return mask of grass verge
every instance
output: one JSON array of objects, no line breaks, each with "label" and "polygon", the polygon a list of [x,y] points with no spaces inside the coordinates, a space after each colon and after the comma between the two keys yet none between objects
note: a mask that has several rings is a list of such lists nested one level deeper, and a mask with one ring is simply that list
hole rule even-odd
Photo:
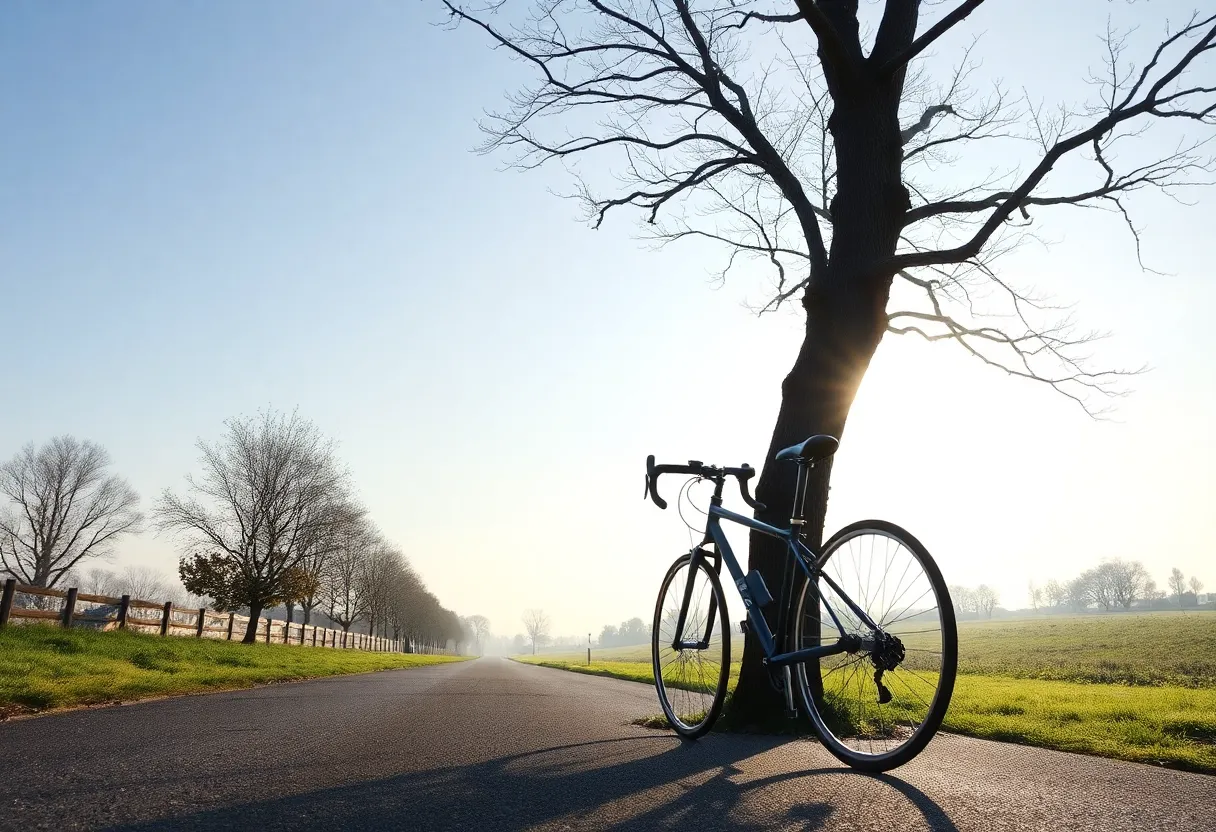
[{"label": "grass verge", "polygon": [[[959,676],[944,727],[954,733],[1216,774],[1216,689],[1169,686],[1140,686],[1084,683],[968,674]],[[580,662],[541,656],[517,658],[524,662],[571,671],[653,684],[650,664],[628,661]],[[659,717],[646,720],[647,727],[656,727]],[[738,674],[738,666],[732,667],[731,688]],[[799,721],[804,730],[810,731],[809,723]]]},{"label": "grass verge", "polygon": [[85,630],[66,630],[44,626],[17,626],[0,629],[0,718],[76,706],[116,703],[150,697],[243,688],[261,684],[459,661],[462,657],[367,652],[264,644],[247,645],[213,640]]}]

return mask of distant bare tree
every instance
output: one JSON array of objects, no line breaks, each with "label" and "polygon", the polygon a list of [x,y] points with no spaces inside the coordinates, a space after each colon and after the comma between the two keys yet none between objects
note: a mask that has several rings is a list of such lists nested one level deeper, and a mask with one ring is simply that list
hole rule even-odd
[{"label": "distant bare tree", "polygon": [[984,584],[980,584],[975,590],[975,595],[977,612],[990,619],[999,600],[999,595],[994,589]]},{"label": "distant bare tree", "polygon": [[1191,592],[1198,596],[1204,585],[1196,576],[1191,576],[1188,582],[1189,587]]},{"label": "distant bare tree", "polygon": [[1186,582],[1184,574],[1177,567],[1173,567],[1168,582],[1171,593],[1177,598],[1180,608],[1183,604],[1183,596],[1186,591]]},{"label": "distant bare tree", "polygon": [[299,564],[314,540],[325,535],[334,522],[333,506],[345,502],[346,478],[335,461],[332,443],[322,437],[314,425],[295,414],[283,415],[268,411],[257,417],[228,420],[225,434],[216,445],[198,440],[202,476],[186,478],[192,496],[181,498],[166,488],[157,510],[159,527],[185,535],[194,550],[179,562],[182,581],[190,592],[213,597],[221,609],[249,608],[250,619],[244,638],[246,644],[256,639],[257,621],[264,609],[301,597],[309,578]]},{"label": "distant bare tree", "polygon": [[393,600],[394,589],[404,577],[405,559],[401,551],[381,538],[375,541],[360,562],[359,580],[361,584],[365,615],[370,633],[384,633],[389,625],[390,610]]},{"label": "distant bare tree", "polygon": [[950,586],[948,590],[956,611],[962,615],[978,612],[978,606],[975,591],[971,588],[959,585]]},{"label": "distant bare tree", "polygon": [[1052,607],[1058,607],[1062,605],[1067,601],[1068,595],[1066,587],[1062,585],[1059,581],[1052,579],[1045,584],[1044,591],[1048,604]]},{"label": "distant bare tree", "polygon": [[367,584],[365,578],[364,561],[369,557],[371,549],[379,543],[379,534],[368,521],[361,519],[356,522],[345,523],[335,531],[333,548],[325,563],[319,592],[326,615],[346,631],[357,621],[365,617],[368,611]]},{"label": "distant bare tree", "polygon": [[466,619],[472,636],[475,648],[478,654],[482,652],[486,638],[490,635],[490,623],[488,617],[478,614],[470,616]]},{"label": "distant bare tree", "polygon": [[109,555],[111,546],[120,536],[137,531],[143,516],[137,511],[139,497],[123,478],[105,473],[111,462],[108,453],[97,444],[62,435],[37,448],[31,442],[0,467],[0,495],[9,499],[8,509],[0,508],[0,568],[30,586],[53,587],[80,562]]},{"label": "distant bare tree", "polygon": [[117,597],[123,594],[118,576],[109,570],[97,566],[88,570],[80,583],[81,588],[91,594],[113,597]]},{"label": "distant bare tree", "polygon": [[531,642],[533,654],[536,654],[538,646],[546,642],[550,634],[550,621],[547,615],[541,609],[527,609],[522,618],[528,638]]},{"label": "distant bare tree", "polygon": [[[365,510],[352,503],[338,503],[333,508],[333,521],[322,528],[322,533],[305,542],[299,565],[308,579],[305,585],[305,591],[299,599],[305,625],[310,624],[313,611],[322,603],[326,578],[326,570],[329,560],[340,544],[341,536],[349,528],[366,520]],[[290,619],[292,602],[288,601],[288,610]]]},{"label": "distant bare tree", "polygon": [[1081,576],[1091,602],[1108,612],[1118,603],[1113,582],[1110,578],[1109,570],[1103,567],[1097,567],[1085,571]]},{"label": "distant bare tree", "polygon": [[117,577],[116,581],[119,588],[119,594],[128,594],[133,598],[150,601],[174,600],[170,597],[177,594],[185,595],[184,591],[177,587],[162,573],[149,566],[127,566]]},{"label": "distant bare tree", "polygon": [[1130,609],[1135,600],[1144,596],[1150,578],[1144,566],[1138,561],[1129,562],[1119,559],[1103,562],[1096,570],[1096,579],[1102,587],[1101,594],[1108,603],[1106,607],[1120,606],[1124,609]]},{"label": "distant bare tree", "polygon": [[1028,586],[1028,593],[1030,602],[1033,610],[1037,611],[1042,604],[1044,595],[1043,589],[1035,586],[1032,579]]},{"label": "distant bare tree", "polygon": [[1067,602],[1075,611],[1080,612],[1085,610],[1096,602],[1095,589],[1093,578],[1093,570],[1088,570],[1067,583]]}]

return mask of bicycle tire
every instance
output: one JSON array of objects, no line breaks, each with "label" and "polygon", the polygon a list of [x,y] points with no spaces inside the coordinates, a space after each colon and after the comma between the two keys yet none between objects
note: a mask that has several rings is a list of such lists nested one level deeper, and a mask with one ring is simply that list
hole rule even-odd
[{"label": "bicycle tire", "polygon": [[[688,650],[676,651],[664,640],[673,636],[672,608],[677,615],[682,602],[683,586],[679,591],[678,597],[668,598],[668,591],[683,570],[687,571],[692,559],[691,553],[677,559],[668,570],[661,585],[656,605],[652,629],[652,669],[660,705],[669,724],[682,738],[693,740],[710,731],[720,714],[725,700],[730,668],[730,633],[727,622],[726,600],[718,574],[703,557],[700,561],[697,573],[691,580],[703,575],[716,606],[713,615],[715,619],[706,651],[721,651],[720,668],[707,679],[702,672],[696,685],[679,678],[672,668],[690,664],[679,659],[679,654],[693,652]],[[683,692],[684,707],[672,702],[672,691],[678,700]],[[678,657],[664,661],[664,650],[670,651]],[[719,636],[717,648],[712,641],[713,628]],[[694,621],[696,613],[690,609],[689,622]],[[703,672],[704,664],[698,656],[697,665]],[[687,719],[694,715],[699,718],[692,722]],[[699,598],[693,598],[693,604],[698,604]],[[706,694],[711,694],[709,700],[704,699]],[[708,621],[708,608],[704,614]]]},{"label": "bicycle tire", "polygon": [[[844,551],[845,545],[868,534],[894,541],[904,548],[923,569],[924,577],[932,590],[940,625],[940,636],[932,636],[933,629],[920,629],[927,621],[916,621],[929,610],[915,612],[901,620],[916,622],[911,630],[905,625],[902,632],[890,622],[883,629],[913,642],[915,633],[930,633],[928,644],[935,638],[940,638],[940,651],[910,647],[940,658],[932,701],[928,702],[918,694],[917,699],[928,708],[918,725],[914,725],[906,741],[886,752],[866,753],[860,749],[864,732],[887,734],[897,738],[905,728],[896,719],[876,733],[872,728],[856,727],[856,749],[836,734],[829,724],[840,715],[822,711],[809,686],[807,666],[818,666],[819,662],[798,664],[793,667],[804,707],[821,742],[838,759],[855,769],[872,772],[886,771],[905,764],[917,756],[936,735],[948,708],[956,679],[958,639],[954,611],[945,582],[937,565],[923,545],[904,529],[886,521],[868,520],[852,524],[840,530],[825,545],[819,562],[826,571],[833,556]],[[804,611],[811,584],[806,579],[795,596],[794,615],[788,638],[789,650],[818,641],[806,641]],[[871,668],[878,669],[874,654],[859,654],[862,658],[849,660],[855,665],[850,679],[857,677],[859,712],[864,708],[865,679]],[[897,676],[906,685],[907,674],[898,674],[902,666],[884,672],[887,682]],[[851,694],[851,681],[839,682],[835,683]],[[863,606],[863,611],[881,625],[880,617]],[[875,706],[881,724],[883,703],[880,698]],[[908,670],[917,679],[929,684],[921,674]],[[865,725],[864,711],[858,716],[857,725]],[[915,656],[909,660],[909,666],[923,657]],[[908,690],[916,695],[915,685],[908,685]],[[822,633],[815,634],[822,641]]]}]

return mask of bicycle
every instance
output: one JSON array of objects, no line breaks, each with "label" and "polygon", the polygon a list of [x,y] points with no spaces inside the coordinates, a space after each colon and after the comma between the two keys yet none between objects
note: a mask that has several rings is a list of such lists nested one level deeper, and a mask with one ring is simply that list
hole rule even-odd
[{"label": "bicycle", "polygon": [[[731,642],[725,598],[719,576],[724,561],[747,611],[740,632],[755,634],[775,688],[785,696],[786,717],[797,718],[792,681],[798,685],[802,705],[823,745],[841,761],[863,771],[884,771],[905,764],[923,750],[939,728],[951,698],[957,667],[957,634],[953,607],[939,569],[921,543],[897,525],[875,520],[856,522],[833,535],[819,552],[808,546],[802,534],[808,477],[815,464],[833,455],[839,444],[833,436],[817,435],[777,453],[774,462],[794,461],[799,466],[790,528],[780,528],[723,508],[722,492],[727,477],[737,479],[744,502],[758,513],[766,508],[749,494],[748,481],[756,472],[748,465],[726,469],[691,460],[687,465],[656,465],[653,454],[647,458],[646,492],[660,509],[668,507],[656,488],[661,474],[691,474],[681,493],[702,479],[714,483],[703,540],[670,567],[661,585],[652,628],[652,664],[659,701],[671,727],[684,738],[694,739],[709,731],[721,713],[729,681]],[[770,628],[762,609],[775,602],[758,570],[743,573],[721,527],[723,519],[786,542],[787,554],[775,629]]]}]

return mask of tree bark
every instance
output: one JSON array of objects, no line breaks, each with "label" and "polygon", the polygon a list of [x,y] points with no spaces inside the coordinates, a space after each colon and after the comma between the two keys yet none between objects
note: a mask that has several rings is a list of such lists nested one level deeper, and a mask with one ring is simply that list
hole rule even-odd
[{"label": "tree bark", "polygon": [[261,618],[262,606],[251,606],[249,613],[249,620],[246,627],[246,631],[241,643],[251,644],[256,642],[258,629]]}]

